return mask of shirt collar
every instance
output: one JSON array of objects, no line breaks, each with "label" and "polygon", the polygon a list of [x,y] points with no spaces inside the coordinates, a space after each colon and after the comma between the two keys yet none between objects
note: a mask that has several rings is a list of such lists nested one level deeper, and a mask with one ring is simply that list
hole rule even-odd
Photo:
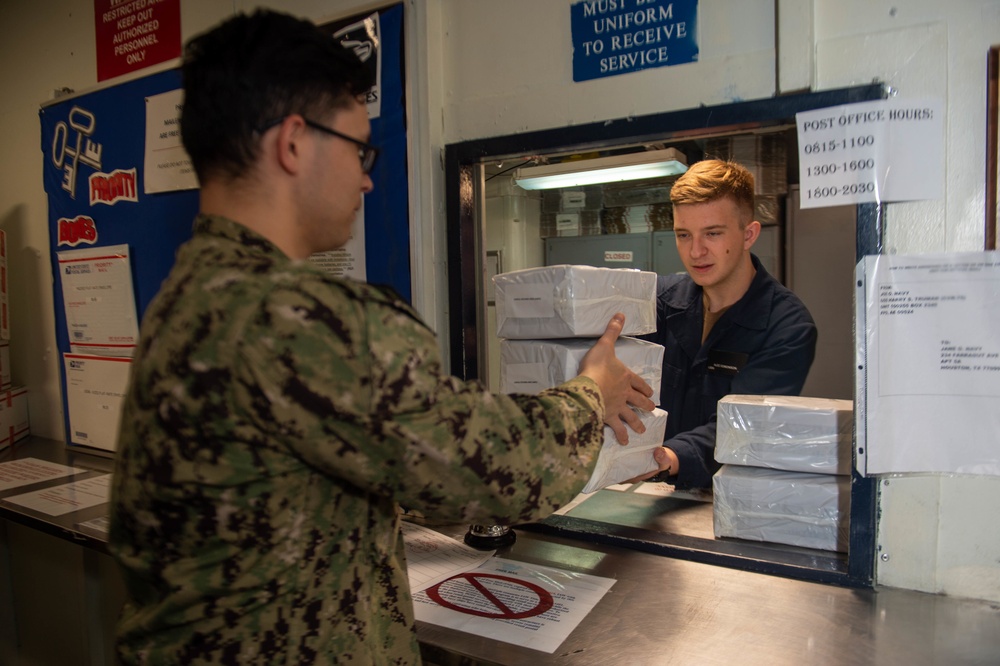
[{"label": "shirt collar", "polygon": [[262,235],[235,221],[222,215],[204,214],[199,214],[195,220],[193,228],[194,233],[210,236],[235,243],[248,250],[265,255],[269,255],[276,259],[281,258],[289,262],[291,260],[274,244]]}]

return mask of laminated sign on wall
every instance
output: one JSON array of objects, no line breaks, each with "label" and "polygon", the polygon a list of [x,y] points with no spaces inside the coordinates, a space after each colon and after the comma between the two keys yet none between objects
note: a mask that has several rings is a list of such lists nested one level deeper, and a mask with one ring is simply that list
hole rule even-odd
[{"label": "laminated sign on wall", "polygon": [[857,468],[864,474],[923,472],[1000,475],[1000,450],[996,445],[996,433],[1000,431],[1000,336],[1000,257],[996,252],[866,256],[858,265],[858,384],[863,390],[857,408]]}]

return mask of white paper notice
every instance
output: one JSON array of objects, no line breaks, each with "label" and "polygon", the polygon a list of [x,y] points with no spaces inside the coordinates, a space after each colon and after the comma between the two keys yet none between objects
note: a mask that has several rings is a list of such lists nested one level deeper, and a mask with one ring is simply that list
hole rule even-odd
[{"label": "white paper notice", "polygon": [[504,375],[504,393],[525,393],[536,394],[552,386],[549,381],[549,366],[542,363],[508,363],[501,367]]},{"label": "white paper notice", "polygon": [[107,474],[89,479],[6,498],[2,500],[49,515],[57,516],[106,503],[110,500],[110,485],[111,475]]},{"label": "white paper notice", "polygon": [[421,591],[454,575],[480,566],[493,555],[495,551],[482,551],[474,549],[434,530],[404,521],[401,523],[406,555],[409,582],[412,594]]},{"label": "white paper notice", "polygon": [[182,145],[180,127],[180,118],[183,101],[183,91],[178,89],[146,98],[146,133],[144,163],[144,192],[153,193],[192,189],[198,188],[198,181],[189,157]]},{"label": "white paper notice", "polygon": [[857,203],[941,199],[944,191],[944,105],[942,99],[888,99],[821,109],[796,114],[799,149],[799,167],[802,209]]},{"label": "white paper notice", "polygon": [[33,458],[25,458],[0,464],[0,491],[3,491],[39,482],[72,475],[87,470],[71,467]]},{"label": "white paper notice", "polygon": [[71,442],[112,451],[116,450],[121,409],[128,383],[131,359],[125,358],[90,356],[74,354],[65,354],[64,359]]},{"label": "white paper notice", "polygon": [[71,350],[75,352],[94,353],[110,356],[132,356],[138,339],[138,324],[128,248],[127,244],[70,250],[57,253],[68,333]]},{"label": "white paper notice", "polygon": [[548,653],[554,652],[616,582],[611,579],[497,558],[492,558],[479,568],[453,577],[422,592],[414,594],[414,609],[417,620],[443,626]]},{"label": "white paper notice", "polygon": [[506,310],[510,318],[549,318],[555,316],[555,303],[554,288],[552,284],[541,283],[543,284],[510,284],[506,290]]},{"label": "white paper notice", "polygon": [[357,213],[352,228],[352,235],[343,247],[330,251],[313,254],[310,259],[315,265],[325,272],[335,277],[348,278],[362,282],[367,282],[364,216],[364,206],[362,198],[362,204]]},{"label": "white paper notice", "polygon": [[1000,336],[1000,254],[985,252],[866,257],[859,267],[859,279],[864,278],[864,294],[858,294],[865,302],[864,380],[867,396],[862,423],[868,423],[863,442],[859,441],[868,474],[918,472],[962,473],[1000,475],[1000,450],[995,443],[1000,428]]}]

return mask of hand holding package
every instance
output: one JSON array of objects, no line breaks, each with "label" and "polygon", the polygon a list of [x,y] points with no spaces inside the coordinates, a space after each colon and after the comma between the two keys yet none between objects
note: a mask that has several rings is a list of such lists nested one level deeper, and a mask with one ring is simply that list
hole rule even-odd
[{"label": "hand holding package", "polygon": [[605,437],[596,467],[588,483],[581,492],[591,493],[611,485],[625,481],[658,470],[658,465],[653,456],[653,450],[662,446],[668,413],[656,407],[652,412],[637,411],[646,429],[644,433],[637,433],[629,428],[629,443],[623,446],[618,441],[610,427],[604,427]]}]

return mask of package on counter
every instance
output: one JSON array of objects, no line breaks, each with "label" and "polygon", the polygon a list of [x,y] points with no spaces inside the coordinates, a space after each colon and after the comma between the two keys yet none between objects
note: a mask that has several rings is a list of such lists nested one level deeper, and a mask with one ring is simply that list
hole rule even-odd
[{"label": "package on counter", "polygon": [[720,400],[717,408],[716,461],[723,463],[812,473],[850,475],[852,464],[853,402],[848,400],[802,397],[755,395],[729,395]]},{"label": "package on counter", "polygon": [[542,339],[588,337],[598,337],[603,334],[612,316],[617,312],[624,312],[626,319],[622,335],[640,335],[654,332],[656,327],[655,314],[656,283],[657,277],[654,272],[575,265],[556,265],[504,273],[494,277],[498,337],[513,339]]},{"label": "package on counter", "polygon": [[27,388],[21,387],[17,387],[0,392],[0,449],[6,448],[15,442],[27,437],[30,433],[29,425]]},{"label": "package on counter", "polygon": [[849,537],[850,477],[820,474],[811,474],[725,464],[713,477],[713,508],[715,536],[779,543],[824,550],[847,552]]},{"label": "package on counter", "polygon": [[604,426],[604,440],[595,469],[589,481],[581,492],[592,493],[605,487],[626,481],[640,475],[655,471],[659,467],[653,458],[653,450],[662,445],[668,415],[666,411],[654,407],[652,412],[637,411],[646,429],[644,433],[637,433],[627,425],[629,440],[627,445],[620,444],[610,427]]},{"label": "package on counter", "polygon": [[[594,344],[595,339],[521,340],[501,339],[500,344],[500,389],[502,393],[528,393],[535,394],[542,390],[556,386],[577,376],[581,360]],[[615,354],[624,365],[644,379],[653,389],[653,396],[659,396],[662,371],[663,346],[630,337],[620,337],[615,344]]]}]

